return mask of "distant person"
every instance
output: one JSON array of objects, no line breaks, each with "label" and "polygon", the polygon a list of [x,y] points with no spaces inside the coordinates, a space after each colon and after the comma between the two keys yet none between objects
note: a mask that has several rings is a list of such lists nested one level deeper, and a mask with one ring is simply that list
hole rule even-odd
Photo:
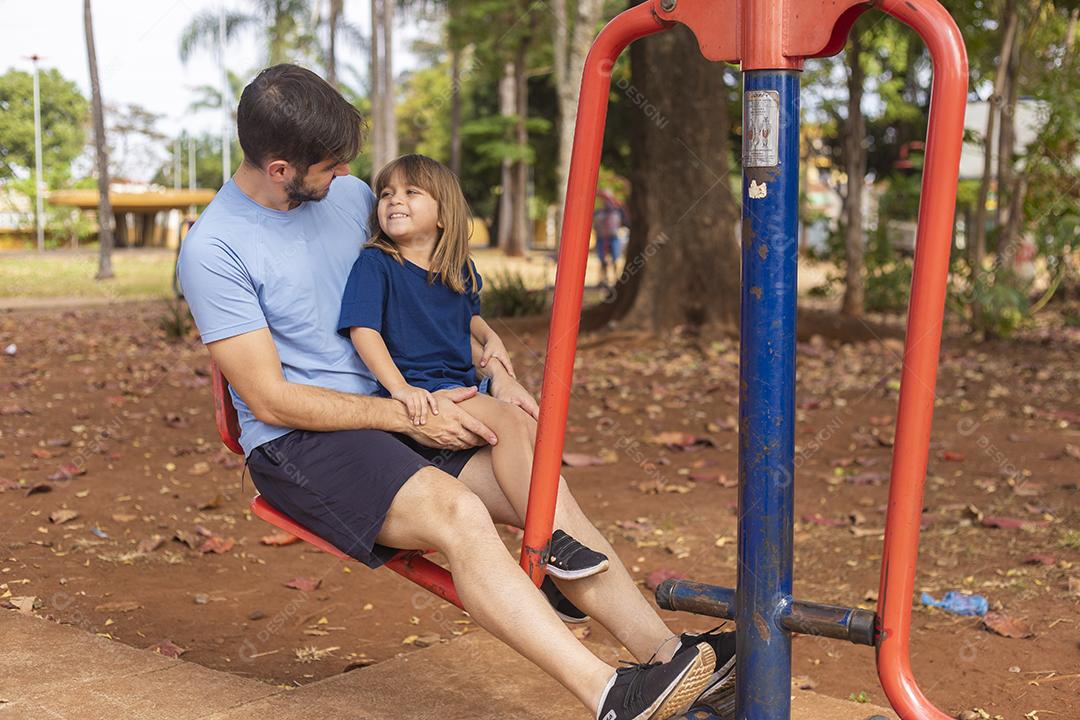
[{"label": "distant person", "polygon": [[609,189],[601,189],[598,193],[599,206],[593,212],[593,227],[596,237],[596,252],[601,264],[601,277],[600,286],[606,289],[613,287],[616,279],[616,265],[621,256],[623,239],[621,231],[628,223],[624,207]]}]

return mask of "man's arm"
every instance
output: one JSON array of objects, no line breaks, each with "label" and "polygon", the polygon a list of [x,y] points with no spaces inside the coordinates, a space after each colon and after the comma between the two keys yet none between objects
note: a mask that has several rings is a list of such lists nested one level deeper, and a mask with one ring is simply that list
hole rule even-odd
[{"label": "man's arm", "polygon": [[264,328],[207,344],[211,357],[236,391],[260,421],[273,425],[317,431],[330,431],[354,429],[374,429],[405,433],[423,444],[436,447],[463,448],[494,441],[495,435],[482,423],[454,405],[476,393],[474,389],[456,389],[435,394],[440,398],[440,413],[423,426],[413,426],[402,404],[394,400],[346,393],[287,381],[282,374],[280,360],[269,331]]}]

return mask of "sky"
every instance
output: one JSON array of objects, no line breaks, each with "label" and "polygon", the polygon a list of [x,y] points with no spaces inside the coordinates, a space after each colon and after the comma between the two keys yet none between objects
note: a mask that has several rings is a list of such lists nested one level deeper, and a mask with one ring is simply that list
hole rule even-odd
[{"label": "sky", "polygon": [[[198,50],[185,66],[180,60],[178,50],[181,31],[197,13],[222,7],[245,11],[255,3],[243,0],[93,0],[95,40],[102,93],[107,104],[136,103],[162,116],[158,129],[173,137],[183,130],[190,132],[217,131],[222,126],[219,114],[209,111],[191,112],[187,109],[195,96],[191,89],[204,84],[220,85],[221,73],[210,50]],[[75,82],[88,98],[90,91],[81,0],[0,0],[0,74],[12,68],[31,70],[30,54],[41,55],[41,68],[57,68],[63,76]],[[260,48],[255,34],[250,32],[230,44],[226,64],[233,72],[244,74],[260,66]],[[395,71],[407,70],[416,63],[407,51],[411,35],[417,34],[416,23],[399,23],[395,39]],[[369,4],[364,0],[345,0],[345,18],[368,35]],[[351,64],[362,70],[368,65],[365,52],[347,46],[340,51],[339,64]]]}]

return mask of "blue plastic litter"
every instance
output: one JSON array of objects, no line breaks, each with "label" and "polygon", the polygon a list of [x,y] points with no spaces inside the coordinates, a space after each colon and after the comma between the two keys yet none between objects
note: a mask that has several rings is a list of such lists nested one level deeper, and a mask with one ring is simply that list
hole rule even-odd
[{"label": "blue plastic litter", "polygon": [[920,599],[923,605],[936,607],[951,613],[963,616],[983,616],[989,611],[988,599],[980,595],[951,591],[946,593],[941,600],[937,600],[927,593],[923,592]]}]

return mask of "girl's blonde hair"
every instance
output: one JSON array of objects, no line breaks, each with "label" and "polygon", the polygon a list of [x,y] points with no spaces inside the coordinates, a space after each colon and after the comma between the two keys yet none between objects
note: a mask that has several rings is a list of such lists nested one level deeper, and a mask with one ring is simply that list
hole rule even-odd
[{"label": "girl's blonde hair", "polygon": [[[473,267],[469,260],[469,241],[471,233],[470,212],[456,176],[450,169],[432,158],[417,154],[408,154],[395,159],[382,168],[375,177],[373,189],[377,199],[396,175],[403,182],[420,188],[432,195],[438,206],[438,220],[442,226],[439,230],[428,273],[429,284],[439,280],[456,293],[466,292],[464,274],[468,276],[470,289],[475,292],[477,281]],[[390,255],[400,263],[404,262],[396,243],[381,229],[377,209],[372,215],[370,223],[370,239],[366,246],[375,247]]]}]

